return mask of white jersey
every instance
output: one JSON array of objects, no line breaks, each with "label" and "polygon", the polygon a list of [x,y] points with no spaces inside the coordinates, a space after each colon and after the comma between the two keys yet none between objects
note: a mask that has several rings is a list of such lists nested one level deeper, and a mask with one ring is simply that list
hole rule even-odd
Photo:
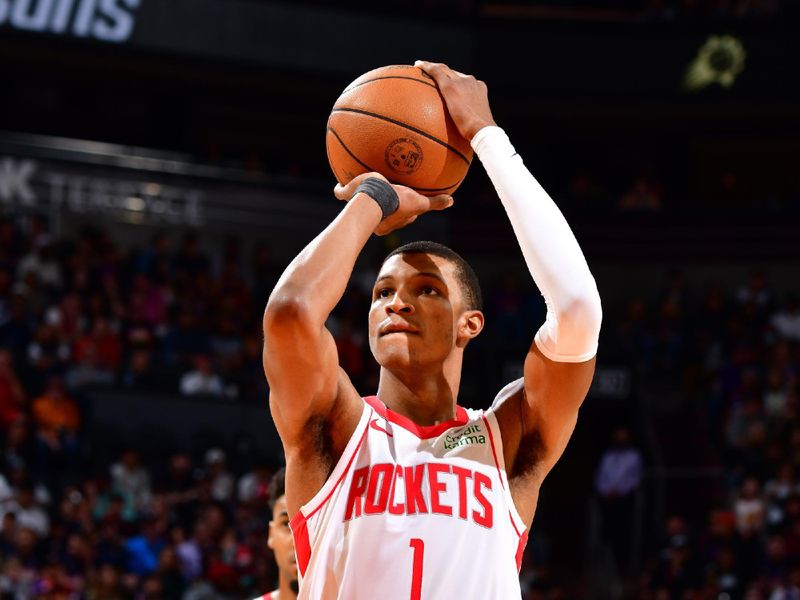
[{"label": "white jersey", "polygon": [[493,411],[467,410],[458,406],[456,419],[434,426],[418,426],[405,417],[386,408],[376,397],[364,398],[364,410],[353,435],[327,482],[291,521],[301,582],[298,600],[435,600],[455,597],[480,600],[508,600],[521,597],[518,572],[527,537],[526,527],[513,505],[504,465],[500,431]]}]

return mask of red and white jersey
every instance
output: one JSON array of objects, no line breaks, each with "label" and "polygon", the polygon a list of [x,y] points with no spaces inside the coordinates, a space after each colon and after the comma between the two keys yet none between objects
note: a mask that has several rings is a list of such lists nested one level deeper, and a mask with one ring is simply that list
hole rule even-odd
[{"label": "red and white jersey", "polygon": [[263,595],[255,599],[256,600],[278,600],[278,590]]},{"label": "red and white jersey", "polygon": [[377,397],[367,397],[360,420],[336,467],[319,492],[291,521],[301,582],[298,600],[429,600],[458,597],[486,600],[507,600],[521,597],[518,573],[528,531],[513,504],[505,472],[500,431],[493,410],[481,411],[457,407],[457,419],[434,426],[418,426],[405,417],[387,409]]}]

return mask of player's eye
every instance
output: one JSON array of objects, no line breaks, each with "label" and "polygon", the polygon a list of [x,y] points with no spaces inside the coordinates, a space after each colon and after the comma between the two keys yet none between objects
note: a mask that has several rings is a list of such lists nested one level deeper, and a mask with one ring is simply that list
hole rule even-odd
[{"label": "player's eye", "polygon": [[438,290],[435,288],[431,286],[424,286],[422,289],[423,294],[427,295],[431,295],[438,294]]},{"label": "player's eye", "polygon": [[376,293],[376,298],[385,298],[390,296],[392,292],[393,291],[389,288],[380,288]]}]

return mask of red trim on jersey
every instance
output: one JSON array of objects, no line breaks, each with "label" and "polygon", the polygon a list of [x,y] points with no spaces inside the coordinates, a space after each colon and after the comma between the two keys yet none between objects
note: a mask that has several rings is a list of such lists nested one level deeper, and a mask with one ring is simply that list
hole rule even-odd
[{"label": "red trim on jersey", "polygon": [[303,514],[302,509],[291,519],[290,525],[295,543],[295,548],[296,556],[301,575],[304,576],[311,556],[311,549],[307,521],[326,504],[349,471],[356,456],[368,432],[368,427],[365,427],[362,436],[348,462],[339,479],[328,494],[307,516]]},{"label": "red trim on jersey", "polygon": [[[521,562],[524,550],[527,543],[528,535],[528,530],[524,530],[521,534],[515,522],[511,510],[509,510],[509,519],[515,532],[520,538],[517,550],[516,557],[518,572],[521,567]],[[482,415],[482,419],[486,427],[489,434],[489,438],[493,456],[498,473],[499,479],[504,490],[503,479],[496,453],[494,440],[491,428],[486,418]]]},{"label": "red trim on jersey", "polygon": [[364,397],[364,399],[376,412],[387,420],[402,427],[421,439],[429,439],[440,435],[449,429],[466,424],[469,419],[467,412],[463,407],[456,405],[456,418],[436,425],[426,426],[417,425],[411,419],[393,411],[387,407],[377,396]]},{"label": "red trim on jersey", "polygon": [[[331,497],[348,472],[368,432],[368,428],[365,427],[363,434],[339,479],[325,498],[306,516],[303,518],[309,519],[324,506],[324,505]],[[295,519],[302,515],[302,509],[290,522],[290,528]]]},{"label": "red trim on jersey", "polygon": [[[493,458],[497,469],[499,480],[504,490],[505,488],[501,471],[497,457],[494,440],[493,437],[492,430],[485,416],[481,416],[482,419],[485,425],[488,432]],[[513,518],[512,521],[513,524]]]},{"label": "red trim on jersey", "polygon": [[307,520],[301,510],[291,521],[290,526],[293,536],[298,567],[300,571],[301,576],[305,576],[306,571],[311,557],[311,548],[308,530]]},{"label": "red trim on jersey", "polygon": [[523,555],[528,539],[528,533],[529,532],[525,531],[520,538],[518,545],[516,556],[516,561],[518,572],[520,572]]},{"label": "red trim on jersey", "polygon": [[522,537],[523,534],[520,533],[514,521],[514,519],[512,514],[510,510],[509,511],[509,517],[513,528],[518,537]]}]

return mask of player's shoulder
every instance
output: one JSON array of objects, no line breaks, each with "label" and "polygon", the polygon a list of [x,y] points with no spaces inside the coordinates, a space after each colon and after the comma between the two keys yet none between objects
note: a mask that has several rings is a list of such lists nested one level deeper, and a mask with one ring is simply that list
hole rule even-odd
[{"label": "player's shoulder", "polygon": [[523,397],[525,393],[524,384],[524,378],[520,378],[510,382],[499,391],[495,397],[489,411],[496,412],[504,406],[508,405],[511,399],[519,399]]}]

